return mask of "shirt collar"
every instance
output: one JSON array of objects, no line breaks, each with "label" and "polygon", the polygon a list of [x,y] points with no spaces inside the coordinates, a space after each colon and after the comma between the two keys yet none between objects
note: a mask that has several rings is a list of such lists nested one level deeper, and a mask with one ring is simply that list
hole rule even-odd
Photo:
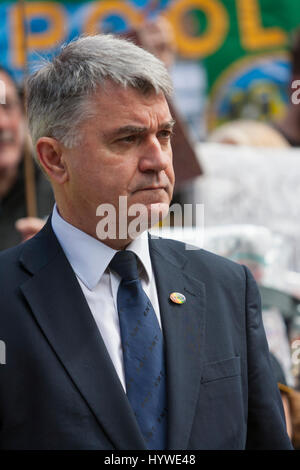
[{"label": "shirt collar", "polygon": [[[65,221],[60,215],[55,204],[52,215],[51,221],[53,230],[64,251],[66,256],[77,276],[89,290],[94,289],[100,280],[117,250],[111,248],[99,240],[91,236]],[[150,282],[152,275],[152,268],[149,250],[148,235],[146,231],[127,246],[126,249],[134,252],[138,257],[143,267],[146,274],[146,281]]]}]

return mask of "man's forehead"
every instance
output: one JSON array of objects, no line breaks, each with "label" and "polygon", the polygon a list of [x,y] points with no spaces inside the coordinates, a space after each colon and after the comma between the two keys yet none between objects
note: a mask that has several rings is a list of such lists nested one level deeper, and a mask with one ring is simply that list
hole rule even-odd
[{"label": "man's forehead", "polygon": [[137,88],[131,86],[125,87],[110,81],[106,81],[102,86],[98,88],[93,98],[100,103],[104,102],[114,106],[123,105],[121,104],[125,102],[129,102],[133,100],[137,103],[152,103],[156,102],[165,103],[168,108],[167,101],[163,92],[159,92],[157,93],[154,89],[150,89],[146,92]]},{"label": "man's forehead", "polygon": [[106,95],[113,94],[113,95],[117,94],[121,94],[125,93],[126,94],[131,93],[136,94],[142,96],[152,95],[157,93],[154,88],[149,85],[148,87],[137,87],[130,85],[125,85],[114,81],[110,79],[106,79],[97,90],[101,93],[105,93]]},{"label": "man's forehead", "polygon": [[145,127],[149,127],[154,124],[159,127],[160,126],[164,127],[168,125],[172,126],[172,118],[167,101],[163,93],[158,93],[144,94],[132,88],[125,88],[116,85],[98,91],[91,101],[91,106],[96,106],[96,110],[100,120],[106,129],[116,129],[128,126]]}]

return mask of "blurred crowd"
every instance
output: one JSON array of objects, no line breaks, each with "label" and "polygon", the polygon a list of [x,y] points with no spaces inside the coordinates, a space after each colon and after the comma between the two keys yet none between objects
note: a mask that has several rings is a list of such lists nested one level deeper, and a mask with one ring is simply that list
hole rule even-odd
[{"label": "blurred crowd", "polygon": [[[170,104],[176,113],[177,126],[181,128],[181,142],[174,143],[174,162],[183,162],[183,167],[191,167],[191,172],[182,184],[177,185],[174,200],[181,203],[198,203],[194,180],[202,177],[201,159],[196,150],[204,142],[240,146],[285,149],[292,147],[300,147],[300,104],[294,104],[290,98],[284,116],[276,122],[261,122],[247,119],[239,119],[222,125],[208,133],[206,126],[207,84],[205,68],[199,61],[195,62],[181,58],[176,51],[172,28],[164,17],[160,17],[153,21],[149,21],[133,32],[139,44],[160,58],[168,68],[173,79],[175,92],[173,102]],[[35,163],[33,167],[33,179],[29,180],[25,172],[25,158],[33,153],[27,133],[23,94],[7,69],[0,68],[0,79],[5,85],[5,99],[0,106],[0,251],[11,247],[31,237],[41,229],[52,210],[54,199],[49,183]],[[300,297],[277,287],[272,294],[272,289],[266,289],[263,285],[258,264],[254,260],[255,250],[252,250],[252,257],[242,256],[238,259],[235,251],[224,253],[237,261],[248,265],[262,289],[264,323],[274,366],[274,370],[281,392],[286,415],[288,429],[295,446],[300,447]],[[295,34],[290,53],[291,59],[291,75],[288,89],[290,94],[294,91],[290,83],[300,79],[300,30]],[[26,184],[33,185],[36,196],[36,211],[32,214],[28,207]],[[241,244],[248,243],[249,233],[240,232],[239,237],[239,249],[241,253]],[[189,153],[183,154],[182,139],[186,139],[186,147]],[[179,163],[176,176],[181,182],[181,168]],[[284,307],[284,302],[289,303],[290,307],[288,314]],[[220,229],[221,238],[225,236]],[[231,237],[237,237],[235,232]]]}]

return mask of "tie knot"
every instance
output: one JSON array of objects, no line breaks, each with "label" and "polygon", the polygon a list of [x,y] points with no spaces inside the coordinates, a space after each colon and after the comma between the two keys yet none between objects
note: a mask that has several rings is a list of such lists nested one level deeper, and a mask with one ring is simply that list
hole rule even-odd
[{"label": "tie knot", "polygon": [[109,266],[113,270],[118,274],[119,274],[123,281],[124,280],[129,281],[138,279],[137,257],[134,252],[125,250],[126,251],[118,251],[115,255],[111,261]]}]

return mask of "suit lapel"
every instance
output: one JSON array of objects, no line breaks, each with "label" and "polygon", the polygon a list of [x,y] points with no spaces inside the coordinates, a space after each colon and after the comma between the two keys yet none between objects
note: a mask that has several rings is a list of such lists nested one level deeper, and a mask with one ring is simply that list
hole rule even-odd
[{"label": "suit lapel", "polygon": [[146,449],[145,444],[130,406],[90,310],[73,271],[60,247],[49,223],[40,234],[25,245],[20,261],[33,276],[20,287],[41,329],[80,393],[101,425],[110,440],[117,449]]},{"label": "suit lapel", "polygon": [[[204,341],[205,313],[205,284],[187,275],[188,265],[186,257],[172,250],[167,240],[150,240],[152,262],[155,274],[162,320],[162,324],[166,350],[166,356],[168,399],[168,449],[186,449],[190,434],[199,393]],[[169,298],[171,292],[179,292],[185,295],[187,301],[183,304],[174,304]]]}]

